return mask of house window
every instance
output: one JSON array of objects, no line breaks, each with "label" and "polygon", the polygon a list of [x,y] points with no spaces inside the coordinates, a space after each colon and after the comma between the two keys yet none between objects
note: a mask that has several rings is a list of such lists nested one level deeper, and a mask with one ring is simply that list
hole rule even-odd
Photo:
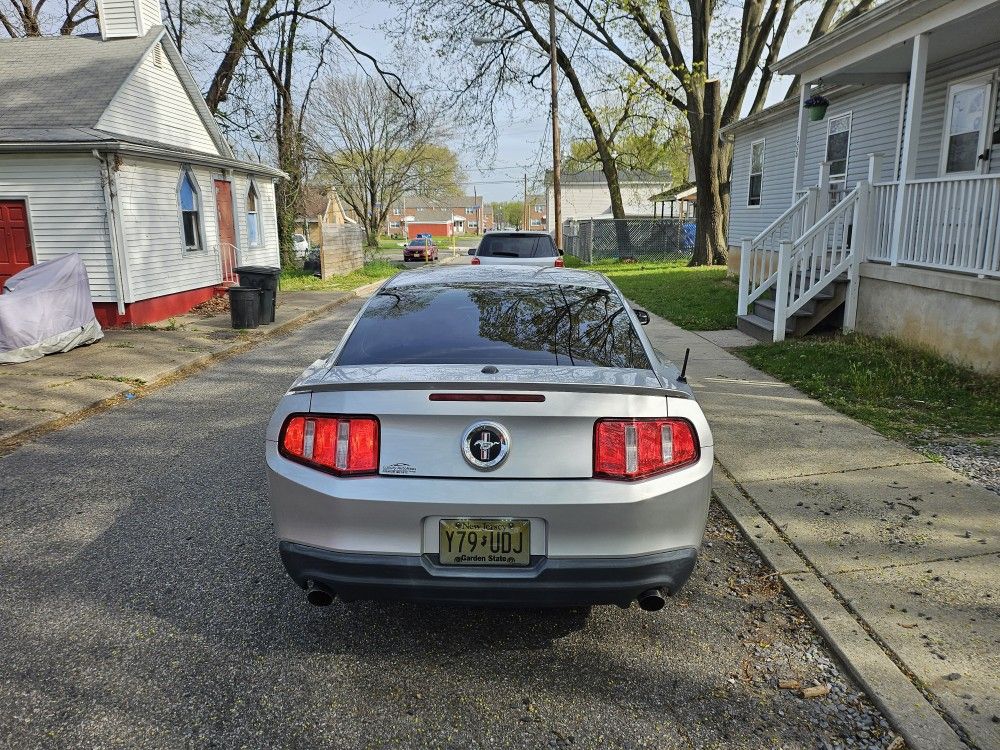
[{"label": "house window", "polygon": [[467,214],[473,214],[477,213],[478,209],[477,207],[467,207],[465,210]]},{"label": "house window", "polygon": [[749,181],[747,206],[760,206],[762,197],[762,186],[764,167],[765,140],[762,140],[751,143]]},{"label": "house window", "polygon": [[200,195],[197,185],[190,172],[185,170],[182,174],[178,192],[178,199],[181,212],[182,230],[184,243],[186,250],[199,250],[203,247],[201,238],[200,221]]},{"label": "house window", "polygon": [[468,228],[473,229],[479,228],[478,227],[478,222],[476,221],[469,221],[468,224]]},{"label": "house window", "polygon": [[831,182],[846,182],[852,117],[849,113],[844,115],[831,118],[828,123],[828,127],[826,151],[826,159],[830,164],[830,176]]},{"label": "house window", "polygon": [[530,225],[533,226],[541,226],[542,224],[542,220],[537,218],[534,218],[530,219]]},{"label": "house window", "polygon": [[260,245],[260,221],[258,209],[258,195],[255,187],[251,182],[247,197],[247,223],[248,243],[252,247]]},{"label": "house window", "polygon": [[977,172],[981,164],[988,166],[988,161],[980,157],[986,153],[992,122],[990,105],[992,96],[993,78],[992,73],[949,85],[948,94],[948,107],[944,145],[942,149],[942,174]]},{"label": "house window", "polygon": [[392,210],[392,214],[397,216],[402,214],[402,209],[400,208],[393,208]]},{"label": "house window", "polygon": [[545,210],[545,206],[541,204],[536,204],[534,207],[534,212],[537,213],[543,213]]}]

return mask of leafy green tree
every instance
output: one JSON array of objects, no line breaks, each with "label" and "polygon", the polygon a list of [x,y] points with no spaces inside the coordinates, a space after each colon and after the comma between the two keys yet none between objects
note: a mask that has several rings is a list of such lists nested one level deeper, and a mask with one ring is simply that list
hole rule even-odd
[{"label": "leafy green tree", "polygon": [[520,200],[512,200],[493,203],[494,219],[495,223],[501,223],[506,226],[511,226],[518,230],[523,229],[524,213],[524,203]]}]

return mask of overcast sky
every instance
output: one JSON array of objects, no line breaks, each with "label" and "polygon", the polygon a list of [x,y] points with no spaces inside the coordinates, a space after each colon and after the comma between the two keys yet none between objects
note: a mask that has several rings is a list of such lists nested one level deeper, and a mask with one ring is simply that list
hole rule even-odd
[{"label": "overcast sky", "polygon": [[[495,158],[485,161],[473,153],[460,153],[463,168],[468,178],[468,190],[485,196],[488,201],[507,200],[523,195],[522,180],[525,173],[532,177],[551,165],[551,145],[546,95],[540,95],[536,100],[519,98],[508,102],[495,113],[499,128]],[[339,2],[336,21],[362,49],[389,63],[392,68],[406,71],[406,64],[399,65],[395,45],[399,40],[389,31],[394,25],[394,10],[386,3],[363,0],[353,7]],[[560,85],[560,115],[564,121],[579,114],[568,86]],[[803,30],[791,30],[784,46],[786,54],[802,45],[808,36]],[[772,86],[768,103],[779,101],[789,86],[786,79],[778,79]],[[563,146],[565,151],[567,140],[567,128],[563,127]]]}]

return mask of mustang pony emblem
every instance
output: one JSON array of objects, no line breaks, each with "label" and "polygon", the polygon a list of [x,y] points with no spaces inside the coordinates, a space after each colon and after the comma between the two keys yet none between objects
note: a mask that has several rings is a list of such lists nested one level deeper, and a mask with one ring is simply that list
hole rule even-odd
[{"label": "mustang pony emblem", "polygon": [[480,450],[480,460],[484,461],[488,461],[490,452],[493,447],[500,444],[500,442],[495,442],[490,440],[490,434],[484,431],[481,435],[481,438],[473,443],[473,446]]},{"label": "mustang pony emblem", "polygon": [[510,442],[510,436],[506,428],[496,422],[478,422],[467,428],[462,437],[461,448],[464,457],[469,464],[478,470],[489,471],[499,467],[505,460],[509,452]]}]

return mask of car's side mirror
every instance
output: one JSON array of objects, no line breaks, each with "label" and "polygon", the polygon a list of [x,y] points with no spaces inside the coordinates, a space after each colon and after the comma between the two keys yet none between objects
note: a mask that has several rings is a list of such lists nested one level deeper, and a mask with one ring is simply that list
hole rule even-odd
[{"label": "car's side mirror", "polygon": [[649,314],[647,311],[639,309],[632,309],[641,325],[645,325],[649,324],[651,319]]},{"label": "car's side mirror", "polygon": [[475,255],[477,248],[469,248],[467,254],[471,256],[474,255]]},{"label": "car's side mirror", "polygon": [[560,256],[564,256],[565,254],[564,250],[561,247],[560,249],[559,247],[558,252]]}]

